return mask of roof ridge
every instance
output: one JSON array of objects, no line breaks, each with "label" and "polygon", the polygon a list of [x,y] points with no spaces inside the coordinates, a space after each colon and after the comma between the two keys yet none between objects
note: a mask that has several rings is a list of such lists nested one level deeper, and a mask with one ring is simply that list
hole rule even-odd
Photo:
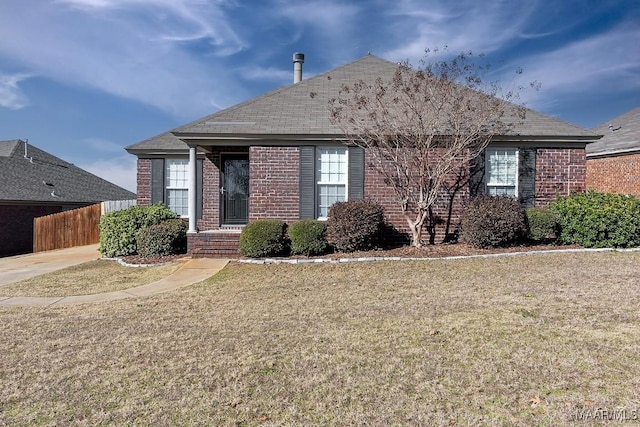
[{"label": "roof ridge", "polygon": [[171,133],[180,133],[180,130],[186,129],[195,124],[206,122],[212,117],[235,111],[250,105],[280,94],[283,92],[311,84],[315,81],[320,80],[331,73],[334,73],[364,60],[372,58],[391,64],[396,64],[372,54],[369,53],[364,56],[343,65],[330,69],[306,79],[304,79],[299,82],[280,87],[256,97],[249,99],[196,120],[168,131]]}]

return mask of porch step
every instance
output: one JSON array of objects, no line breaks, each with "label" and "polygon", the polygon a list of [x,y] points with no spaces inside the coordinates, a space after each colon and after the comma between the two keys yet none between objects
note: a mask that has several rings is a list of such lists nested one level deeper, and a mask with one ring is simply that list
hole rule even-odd
[{"label": "porch step", "polygon": [[239,251],[240,230],[219,230],[210,232],[190,233],[187,236],[188,253],[193,257],[196,258],[236,257],[240,256]]}]

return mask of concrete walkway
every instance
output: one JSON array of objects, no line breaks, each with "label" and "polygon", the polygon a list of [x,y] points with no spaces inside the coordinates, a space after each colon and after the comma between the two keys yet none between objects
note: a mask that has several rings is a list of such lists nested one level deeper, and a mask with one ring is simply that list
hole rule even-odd
[{"label": "concrete walkway", "polygon": [[[204,258],[187,260],[182,267],[164,279],[148,284],[123,290],[97,294],[62,297],[20,297],[0,296],[0,302],[0,306],[20,306],[45,307],[110,301],[135,297],[144,297],[185,287],[204,280],[218,272],[228,264],[229,259],[213,259]],[[99,258],[101,254],[97,250],[97,245],[53,251],[0,259],[0,295],[2,294],[2,285],[21,280]]]},{"label": "concrete walkway", "polygon": [[99,244],[34,253],[3,258],[0,258],[0,294],[2,294],[1,286],[11,283],[83,263],[100,258],[101,254],[98,250]]}]

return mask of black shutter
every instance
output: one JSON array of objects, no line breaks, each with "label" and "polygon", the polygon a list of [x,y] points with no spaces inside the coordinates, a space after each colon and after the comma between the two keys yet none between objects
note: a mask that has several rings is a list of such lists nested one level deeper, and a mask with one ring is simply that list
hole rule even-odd
[{"label": "black shutter", "polygon": [[519,151],[519,173],[519,199],[524,208],[534,207],[535,203],[535,179],[536,171],[535,167],[536,163],[536,148],[521,148]]},{"label": "black shutter", "polygon": [[196,184],[197,212],[196,219],[202,219],[203,213],[203,159],[198,159],[197,161]]},{"label": "black shutter", "polygon": [[348,200],[364,199],[364,149],[360,147],[349,147],[348,162],[349,160],[348,171]]},{"label": "black shutter", "polygon": [[299,179],[299,213],[300,219],[309,219],[316,218],[315,205],[315,147],[311,146],[301,146],[299,149],[300,162]]},{"label": "black shutter", "polygon": [[474,158],[470,162],[469,192],[471,197],[482,195],[485,193],[485,185],[484,181],[485,173],[485,150],[481,154]]},{"label": "black shutter", "polygon": [[151,186],[151,200],[152,204],[159,202],[164,202],[165,182],[165,164],[164,159],[152,159],[151,162],[152,175]]}]

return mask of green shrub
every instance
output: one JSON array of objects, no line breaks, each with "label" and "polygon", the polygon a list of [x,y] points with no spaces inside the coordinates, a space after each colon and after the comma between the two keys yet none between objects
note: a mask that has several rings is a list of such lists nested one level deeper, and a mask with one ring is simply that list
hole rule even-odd
[{"label": "green shrub", "polygon": [[288,243],[286,239],[286,223],[280,220],[270,219],[253,221],[246,225],[242,231],[240,238],[240,253],[245,256],[255,258],[273,256],[286,255],[288,251]]},{"label": "green shrub", "polygon": [[145,227],[140,230],[137,235],[137,253],[143,257],[150,257],[171,255],[175,254],[186,253],[187,245],[187,237],[186,235],[188,227],[182,219],[177,218],[175,219],[169,219],[156,224]]},{"label": "green shrub", "polygon": [[527,233],[525,212],[517,199],[504,196],[482,196],[471,200],[466,206],[462,216],[461,225],[461,237],[463,241],[479,248],[496,247],[512,244],[524,238]]},{"label": "green shrub", "polygon": [[527,221],[529,229],[529,238],[538,242],[544,242],[555,241],[558,237],[560,228],[559,223],[559,218],[557,213],[549,208],[528,208],[526,212]]},{"label": "green shrub", "polygon": [[288,227],[288,235],[290,240],[292,253],[310,256],[324,253],[328,247],[328,243],[326,239],[326,222],[310,219],[305,219],[297,222]]},{"label": "green shrub", "polygon": [[132,206],[126,209],[110,213],[103,216],[100,221],[100,242],[99,249],[103,256],[108,257],[133,255],[137,252],[136,237],[139,231],[143,228],[160,222],[167,219],[178,218],[178,215],[159,203],[151,206]]},{"label": "green shrub", "polygon": [[559,215],[561,232],[559,241],[569,244],[578,244],[585,247],[631,247],[640,246],[640,202],[636,197],[626,195],[601,193],[590,191],[589,192],[576,194],[558,200],[551,205],[551,209]]},{"label": "green shrub", "polygon": [[343,252],[351,252],[361,250],[369,250],[377,246],[384,223],[383,208],[375,202],[364,200],[353,200],[355,201],[340,202],[334,203],[329,210],[327,222],[327,234],[329,237],[329,242],[334,246],[336,250]]}]

